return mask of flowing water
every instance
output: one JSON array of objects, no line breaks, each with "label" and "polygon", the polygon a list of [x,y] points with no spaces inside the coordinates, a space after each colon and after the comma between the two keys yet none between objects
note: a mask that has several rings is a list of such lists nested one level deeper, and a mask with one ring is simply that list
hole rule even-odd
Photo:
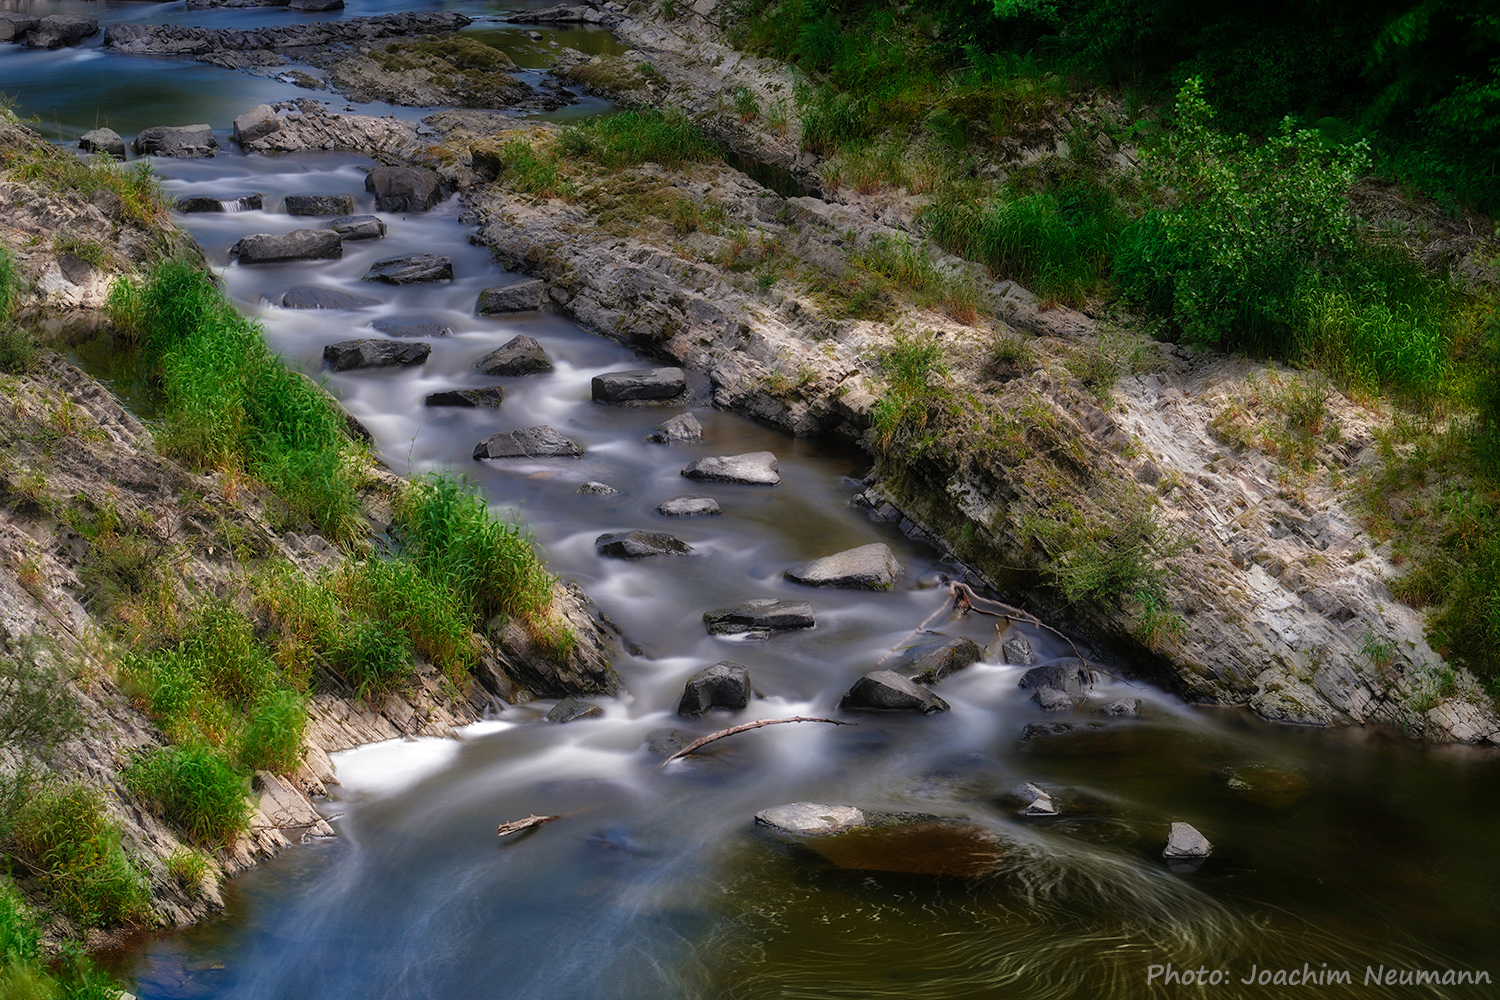
[{"label": "flowing water", "polygon": [[[1049,720],[1016,685],[1022,668],[1001,664],[993,618],[949,619],[939,554],[848,505],[867,461],[837,443],[796,440],[702,405],[703,444],[666,447],[644,437],[675,410],[600,407],[588,399],[591,376],[650,362],[551,313],[479,318],[472,310],[479,289],[513,280],[467,239],[456,199],[422,215],[385,214],[386,239],[347,245],[342,261],[255,267],[227,266],[227,248],[242,235],[317,225],[281,211],[285,194],[350,193],[365,213],[364,157],[345,153],[248,157],[228,144],[215,159],[153,163],[173,195],[263,193],[265,210],[179,217],[287,362],[317,374],[325,344],[377,334],[370,320],[401,315],[449,326],[422,368],[328,375],[328,385],[374,433],[381,457],[400,473],[450,469],[476,478],[497,508],[517,508],[559,574],[579,581],[640,650],[616,661],[629,695],[603,700],[604,716],[559,726],[542,721],[550,701],[514,707],[450,740],[398,741],[339,754],[340,785],[325,806],[341,836],[298,847],[229,885],[226,914],[197,927],[144,941],[118,964],[141,998],[827,998],[1136,997],[1160,990],[1165,970],[1203,969],[1206,996],[1280,997],[1291,970],[1324,996],[1494,996],[1494,987],[1372,985],[1368,968],[1500,973],[1495,831],[1500,820],[1500,768],[1488,752],[1413,746],[1394,733],[1273,728],[1237,712],[1192,709],[1159,690],[1107,679],[1100,696],[1142,698],[1140,719],[1073,718],[1074,732],[1021,742],[1024,726]],[[0,50],[0,88],[64,140],[103,122],[126,134],[145,125],[209,121],[217,130],[254,103],[306,95],[289,84],[191,63],[108,55],[95,42],[77,51]],[[745,734],[666,768],[644,745],[661,729],[714,730],[729,716],[688,723],[672,714],[684,679],[700,667],[726,658],[747,665],[761,698],[735,719],[831,714],[841,692],[933,615],[933,629],[976,639],[988,657],[939,685],[953,711],[925,717],[858,717],[858,726],[789,725]],[[802,800],[967,818],[984,836],[955,845],[941,827],[901,841],[809,849],[764,836],[751,823],[757,809]],[[907,571],[893,592],[805,591],[780,577],[789,564],[874,540],[890,544]],[[817,607],[818,627],[757,642],[707,636],[700,613],[752,597],[807,598]],[[475,463],[470,450],[486,434],[546,422],[585,447],[581,460]],[[105,2],[18,6],[84,10],[101,18],[225,25],[314,17],[276,9],[187,12],[174,5]],[[784,478],[776,488],[691,484],[678,471],[696,456],[773,450]],[[417,249],[453,257],[454,282],[396,288],[359,281],[373,260]],[[472,374],[475,360],[521,332],[539,339],[557,366],[551,375],[495,380]],[[636,527],[671,532],[695,546],[691,557],[620,562],[595,554],[598,534]],[[312,283],[377,296],[381,305],[354,312],[285,310],[274,304],[288,287]],[[1170,871],[1159,855],[1171,820],[1191,821],[1215,843],[1214,856],[1194,871]],[[424,407],[427,392],[502,382],[507,396],[500,411]],[[1004,794],[1023,780],[1056,789],[1063,816],[1026,821]],[[667,520],[654,507],[684,492],[715,495],[723,516]],[[472,29],[535,67],[546,49],[499,21]],[[565,815],[542,829],[497,842],[494,825],[536,812]],[[101,378],[119,376],[105,343],[78,355]],[[1069,651],[1050,633],[1018,626],[1045,659]],[[606,33],[574,31],[565,43],[609,47]],[[577,494],[587,479],[615,486],[612,496]],[[425,110],[363,106],[359,110],[419,117]],[[493,17],[493,4],[444,5]],[[400,8],[352,4],[345,16]],[[1235,788],[1230,767],[1260,787]],[[149,414],[140,387],[121,386]]]}]

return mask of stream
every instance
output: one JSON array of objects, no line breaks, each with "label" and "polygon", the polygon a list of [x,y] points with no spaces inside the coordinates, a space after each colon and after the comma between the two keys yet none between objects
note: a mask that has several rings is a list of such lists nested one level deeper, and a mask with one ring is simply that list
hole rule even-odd
[{"label": "stream", "polygon": [[[1096,697],[1141,699],[1139,718],[1044,714],[1016,684],[1025,668],[1003,664],[994,617],[948,618],[942,554],[850,504],[870,463],[846,443],[797,439],[701,404],[702,443],[666,446],[645,437],[680,408],[598,406],[589,399],[592,376],[654,363],[553,313],[475,316],[478,291],[515,280],[472,243],[456,197],[423,214],[375,213],[363,179],[374,161],[356,154],[243,155],[228,139],[231,118],[256,104],[316,95],[286,82],[192,62],[106,54],[96,37],[75,50],[0,49],[0,91],[60,143],[105,123],[128,139],[143,126],[211,122],[224,149],[212,159],[152,161],[172,196],[263,194],[265,210],[175,216],[287,363],[318,376],[374,434],[379,456],[401,475],[448,469],[476,480],[497,510],[517,510],[557,574],[577,581],[640,650],[616,657],[626,695],[600,700],[604,715],[559,726],[542,720],[552,700],[514,706],[450,739],[382,743],[337,755],[340,783],[323,806],[340,836],[296,846],[227,886],[227,911],[202,925],[144,939],[112,963],[140,998],[567,998],[571,999],[1139,997],[1156,993],[1278,998],[1299,987],[1345,997],[1495,997],[1495,986],[1372,984],[1387,971],[1453,970],[1499,977],[1500,766],[1492,752],[1421,746],[1378,729],[1323,730],[1270,726],[1241,711],[1195,709],[1160,689],[1105,677]],[[703,733],[749,719],[834,714],[840,695],[934,614],[933,630],[975,639],[987,656],[936,687],[953,710],[926,716],[843,715],[858,726],[788,725],[743,735],[667,767],[645,745],[666,728]],[[944,843],[918,839],[853,855],[783,842],[754,827],[756,811],[799,800],[966,818],[999,847],[981,872],[944,862]],[[385,239],[346,243],[342,261],[230,267],[226,251],[239,237],[322,225],[281,210],[290,194],[345,194],[388,225]],[[2,1],[0,9],[222,26],[380,14],[414,6],[379,0],[316,16],[278,8],[186,10],[178,3]],[[449,328],[422,367],[330,374],[320,366],[325,345],[376,333],[372,319],[433,320]],[[889,545],[905,571],[891,592],[808,590],[781,577],[792,564],[874,541]],[[553,39],[589,51],[620,51],[607,31],[507,25],[496,16],[515,3],[427,3],[485,18],[468,29],[538,73]],[[818,625],[761,642],[707,635],[701,613],[752,598],[810,599]],[[674,712],[685,679],[721,659],[746,665],[759,696],[744,712],[683,721]],[[489,433],[549,423],[585,448],[583,459],[474,462],[470,452]],[[783,481],[776,487],[692,483],[679,473],[694,458],[765,450],[776,453]],[[452,282],[389,287],[359,280],[374,261],[415,250],[452,257]],[[473,373],[476,360],[521,333],[539,340],[556,366],[550,374],[496,380]],[[598,535],[637,528],[671,533],[694,546],[692,556],[626,562],[597,555]],[[1191,822],[1215,844],[1212,857],[1192,871],[1172,871],[1160,857],[1170,821]],[[362,311],[290,310],[275,304],[289,287],[313,284],[379,298]],[[507,394],[500,410],[425,407],[430,392],[500,383]],[[1028,780],[1055,790],[1060,816],[1028,820],[1005,793]],[[714,495],[722,517],[666,518],[655,507],[678,494]],[[538,830],[497,842],[495,824],[537,813],[565,817]],[[1016,624],[1042,662],[1071,652],[1054,634]],[[79,350],[77,360],[108,382],[118,373],[106,343]],[[117,384],[128,405],[149,418],[154,404],[141,385]],[[435,111],[370,104],[354,110],[416,119]],[[1022,741],[1026,725],[1061,721],[1074,730]],[[548,117],[565,118],[609,110],[592,98]],[[616,494],[579,494],[584,481],[607,482]],[[1181,970],[1201,970],[1205,985],[1180,985]]]}]

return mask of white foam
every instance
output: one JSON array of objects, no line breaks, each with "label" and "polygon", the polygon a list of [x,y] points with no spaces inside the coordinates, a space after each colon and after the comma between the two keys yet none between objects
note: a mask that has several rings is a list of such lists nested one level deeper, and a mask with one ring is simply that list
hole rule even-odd
[{"label": "white foam", "polygon": [[396,739],[368,745],[330,755],[335,767],[337,780],[347,792],[376,795],[390,795],[404,790],[451,764],[460,750],[460,741],[444,738],[421,738],[413,740]]}]

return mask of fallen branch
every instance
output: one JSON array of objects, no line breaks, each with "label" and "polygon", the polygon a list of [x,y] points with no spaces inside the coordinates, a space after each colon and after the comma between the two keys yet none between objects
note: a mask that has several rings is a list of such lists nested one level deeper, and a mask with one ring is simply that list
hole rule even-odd
[{"label": "fallen branch", "polygon": [[[954,595],[956,604],[961,601],[966,611],[973,611],[993,617],[1000,617],[1012,621],[1017,618],[1050,632],[1067,642],[1081,664],[1104,675],[1138,688],[1139,686],[1106,670],[1084,657],[1072,640],[1062,632],[1021,609],[997,600],[980,597],[966,584],[953,580],[949,586]],[[1000,609],[998,613],[975,606],[976,602],[988,604]],[[997,625],[997,637],[1001,634]]]},{"label": "fallen branch", "polygon": [[814,722],[836,725],[853,725],[853,723],[825,718],[809,717],[792,717],[788,718],[760,720],[735,726],[709,734],[699,738],[667,758],[659,767],[664,767],[673,761],[691,754],[709,744],[736,734],[772,725],[791,723]]},{"label": "fallen branch", "polygon": [[501,824],[497,827],[497,835],[503,837],[542,825],[560,818],[560,815],[554,815],[540,816],[533,814],[523,819]]}]

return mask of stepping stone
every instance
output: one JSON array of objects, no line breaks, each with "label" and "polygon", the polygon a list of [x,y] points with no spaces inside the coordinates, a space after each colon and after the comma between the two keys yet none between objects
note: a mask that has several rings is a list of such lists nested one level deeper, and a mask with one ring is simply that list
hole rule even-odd
[{"label": "stepping stone", "polygon": [[353,210],[353,198],[349,195],[287,195],[284,200],[284,206],[287,214],[298,216],[349,216]]},{"label": "stepping stone", "polygon": [[596,402],[611,404],[640,401],[659,401],[676,399],[686,391],[687,385],[681,368],[656,368],[606,373],[593,377],[591,384],[592,399]]},{"label": "stepping stone", "polygon": [[451,328],[436,321],[413,317],[394,316],[396,317],[383,317],[371,320],[370,325],[375,329],[394,337],[409,338],[443,337],[452,333]]},{"label": "stepping stone", "polygon": [[208,196],[195,196],[179,199],[174,206],[177,211],[185,213],[228,212],[259,210],[263,207],[263,196],[259,194],[250,194],[227,199],[221,199]]},{"label": "stepping stone", "polygon": [[197,158],[213,156],[218,144],[208,124],[195,124],[186,126],[174,127],[159,126],[145,129],[138,133],[133,144],[137,155],[153,155],[180,158]]},{"label": "stepping stone", "polygon": [[504,396],[503,388],[497,386],[472,389],[459,389],[436,392],[425,396],[424,403],[428,407],[501,408]]},{"label": "stepping stone", "polygon": [[576,493],[582,495],[611,495],[618,494],[619,490],[607,484],[596,481],[588,481],[578,487]]},{"label": "stepping stone", "polygon": [[791,630],[809,628],[815,626],[815,614],[811,603],[803,601],[781,601],[770,599],[758,599],[745,602],[735,607],[705,612],[703,618],[710,634],[742,634],[750,632]]},{"label": "stepping stone", "polygon": [[489,314],[534,311],[540,308],[545,288],[545,283],[537,279],[528,279],[508,285],[486,288],[479,294],[476,304],[476,313],[482,315]]},{"label": "stepping stone", "polygon": [[676,712],[681,717],[698,718],[711,709],[743,710],[748,704],[751,693],[751,685],[747,668],[731,661],[721,661],[697,672],[687,681]]},{"label": "stepping stone", "polygon": [[598,705],[576,698],[569,697],[562,700],[546,714],[545,721],[557,724],[563,724],[585,718],[603,717],[604,712]]},{"label": "stepping stone", "polygon": [[1205,858],[1211,856],[1212,846],[1203,834],[1190,824],[1183,822],[1172,822],[1167,844],[1163,851],[1163,857],[1170,859],[1193,858]]},{"label": "stepping stone", "polygon": [[967,637],[953,637],[947,639],[918,644],[907,649],[902,661],[904,668],[913,672],[913,679],[925,684],[933,684],[983,658],[983,651],[979,645]]},{"label": "stepping stone", "polygon": [[281,303],[284,308],[306,309],[358,310],[379,305],[380,300],[343,291],[320,286],[298,286],[288,290],[283,296]]},{"label": "stepping stone", "polygon": [[373,169],[366,179],[366,190],[375,194],[377,210],[390,213],[427,211],[441,200],[441,181],[436,172],[426,168],[414,167],[381,166]]},{"label": "stepping stone", "polygon": [[84,151],[105,154],[120,159],[124,159],[126,155],[126,148],[123,138],[110,128],[97,128],[86,132],[80,137],[78,148]]},{"label": "stepping stone", "polygon": [[364,281],[376,281],[396,285],[432,282],[452,279],[454,275],[452,258],[426,253],[411,253],[377,261],[363,277]]},{"label": "stepping stone", "polygon": [[596,540],[596,549],[601,556],[613,558],[634,560],[656,556],[690,554],[693,550],[690,545],[673,536],[637,530],[622,533],[610,533],[599,536]]},{"label": "stepping stone", "polygon": [[703,458],[692,463],[681,471],[682,476],[697,480],[755,485],[777,485],[780,481],[777,458],[769,450],[738,455]]},{"label": "stepping stone", "polygon": [[866,826],[867,822],[865,814],[859,809],[849,805],[828,805],[811,802],[797,802],[769,808],[755,814],[754,820],[757,825],[769,827],[777,832],[798,836],[815,836],[836,834]]},{"label": "stepping stone", "polygon": [[671,444],[700,442],[703,436],[703,426],[692,413],[682,413],[663,423],[647,438],[649,442]]},{"label": "stepping stone", "polygon": [[280,131],[281,123],[274,110],[268,104],[261,104],[234,118],[232,133],[234,142],[242,145]]},{"label": "stepping stone", "polygon": [[810,586],[856,589],[889,590],[903,569],[887,545],[880,543],[871,543],[795,566],[785,571],[785,578]]},{"label": "stepping stone", "polygon": [[722,510],[717,500],[707,496],[684,495],[667,500],[657,507],[658,513],[667,516],[685,517],[722,515]]},{"label": "stepping stone", "polygon": [[550,426],[540,425],[492,435],[476,445],[473,454],[474,459],[526,458],[548,458],[555,457],[578,458],[583,456],[582,448]]},{"label": "stepping stone", "polygon": [[948,704],[931,691],[890,670],[879,670],[864,674],[841,699],[840,706],[843,710],[896,711],[927,713],[950,710]]},{"label": "stepping stone", "polygon": [[306,260],[339,259],[343,256],[342,242],[337,233],[330,230],[298,229],[285,234],[253,234],[242,238],[229,249],[229,257],[243,264],[275,263]]},{"label": "stepping stone", "polygon": [[347,215],[330,220],[328,227],[338,233],[344,241],[357,241],[383,238],[387,231],[386,224],[375,215]]},{"label": "stepping stone", "polygon": [[492,376],[520,376],[553,371],[553,365],[540,344],[533,338],[521,334],[479,360],[476,366],[477,372]]},{"label": "stepping stone", "polygon": [[360,339],[341,342],[324,347],[323,360],[333,371],[342,371],[388,367],[402,367],[423,364],[431,352],[430,346],[424,343],[400,342],[372,339]]}]

